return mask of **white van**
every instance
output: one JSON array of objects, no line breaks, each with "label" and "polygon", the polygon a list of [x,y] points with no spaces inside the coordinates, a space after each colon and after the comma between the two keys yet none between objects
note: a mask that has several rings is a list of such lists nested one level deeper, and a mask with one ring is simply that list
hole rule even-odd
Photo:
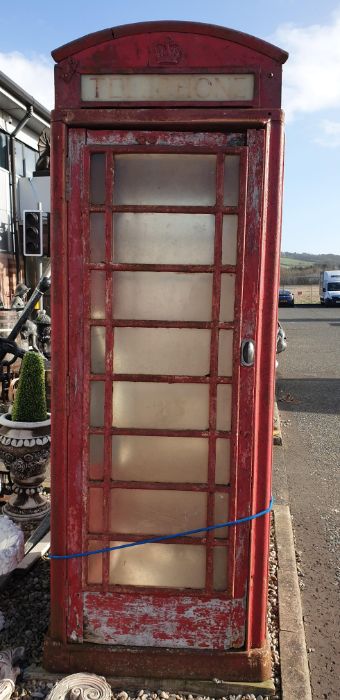
[{"label": "white van", "polygon": [[324,271],[320,273],[320,286],[319,290],[320,296],[320,303],[323,304],[332,305],[340,302],[340,270],[332,270],[330,271]]}]

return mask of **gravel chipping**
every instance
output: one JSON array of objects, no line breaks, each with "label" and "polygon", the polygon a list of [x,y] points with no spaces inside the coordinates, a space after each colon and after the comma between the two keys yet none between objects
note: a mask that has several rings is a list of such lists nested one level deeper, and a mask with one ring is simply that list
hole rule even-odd
[{"label": "gravel chipping", "polygon": [[[49,590],[49,560],[45,557],[40,560],[27,575],[12,575],[4,590],[0,591],[0,609],[4,616],[4,624],[1,634],[0,650],[21,646],[25,646],[25,660],[23,669],[28,666],[41,665],[43,640],[49,623],[50,595]],[[251,694],[226,695],[222,700],[281,700],[279,649],[278,594],[277,587],[277,559],[273,526],[272,524],[270,544],[268,631],[272,652],[273,676],[275,684],[275,694],[269,697]],[[142,688],[139,692],[130,693],[125,690],[113,694],[114,700],[161,700],[215,700],[211,697],[174,694],[160,690],[156,693]],[[44,700],[53,686],[52,682],[24,680],[20,676],[12,696],[12,700],[27,696],[37,700]],[[31,534],[26,530],[25,539]]]}]

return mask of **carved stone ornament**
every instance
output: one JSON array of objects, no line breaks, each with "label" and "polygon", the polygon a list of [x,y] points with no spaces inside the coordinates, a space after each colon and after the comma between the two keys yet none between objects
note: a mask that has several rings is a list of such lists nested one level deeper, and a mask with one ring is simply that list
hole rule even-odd
[{"label": "carved stone ornament", "polygon": [[111,689],[104,677],[97,676],[93,674],[85,673],[77,673],[65,677],[54,686],[48,696],[47,700],[110,700],[112,696]]},{"label": "carved stone ornament", "polygon": [[183,51],[179,45],[173,41],[172,37],[166,37],[163,42],[157,42],[153,43],[150,49],[150,65],[162,65],[167,66],[180,64],[184,56]]},{"label": "carved stone ornament", "polygon": [[61,76],[63,80],[67,83],[69,83],[76,72],[78,67],[78,61],[74,60],[71,56],[61,67]]},{"label": "carved stone ornament", "polygon": [[18,648],[0,651],[0,700],[9,700],[15,688],[15,682],[17,677],[20,673],[20,669],[17,663],[23,658],[24,652],[24,647],[16,647]]},{"label": "carved stone ornament", "polygon": [[0,415],[0,455],[10,473],[13,484],[13,493],[2,511],[12,519],[18,521],[42,519],[50,511],[50,504],[42,493],[42,487],[50,454],[51,439],[50,434],[50,418],[45,421],[28,423],[11,420],[9,414]]}]

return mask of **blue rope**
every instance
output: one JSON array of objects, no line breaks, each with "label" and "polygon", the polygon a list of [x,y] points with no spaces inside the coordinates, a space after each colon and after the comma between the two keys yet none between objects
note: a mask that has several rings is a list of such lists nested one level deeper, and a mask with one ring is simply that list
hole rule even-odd
[{"label": "blue rope", "polygon": [[65,555],[48,554],[49,559],[70,559],[90,556],[91,555],[103,553],[142,545],[156,543],[181,537],[188,536],[223,528],[238,525],[261,517],[267,514],[272,510],[273,504],[273,497],[271,497],[268,508],[252,515],[224,523],[177,533],[138,541],[121,544],[111,547],[107,547],[100,549]]}]

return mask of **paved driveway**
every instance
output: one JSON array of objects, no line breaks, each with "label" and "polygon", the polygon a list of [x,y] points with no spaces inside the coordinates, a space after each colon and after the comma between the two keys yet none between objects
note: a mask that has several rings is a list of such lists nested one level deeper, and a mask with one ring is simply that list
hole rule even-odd
[{"label": "paved driveway", "polygon": [[277,376],[277,395],[284,440],[283,447],[275,447],[277,464],[274,488],[278,501],[289,501],[296,537],[296,549],[300,553],[302,574],[302,602],[314,700],[325,698],[334,700],[340,696],[340,635],[339,631],[340,609],[339,585],[340,581],[339,557],[340,551],[340,313],[340,308],[297,307],[290,309],[280,308],[279,317],[288,337],[288,349],[280,355]]}]

